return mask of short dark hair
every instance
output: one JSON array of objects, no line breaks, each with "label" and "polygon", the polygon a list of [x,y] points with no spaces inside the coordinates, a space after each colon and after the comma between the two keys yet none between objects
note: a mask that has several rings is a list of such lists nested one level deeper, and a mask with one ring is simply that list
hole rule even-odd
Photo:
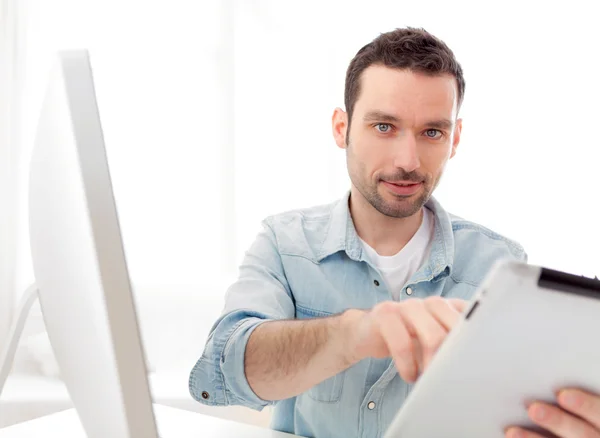
[{"label": "short dark hair", "polygon": [[344,97],[349,126],[356,101],[361,91],[360,83],[362,72],[371,65],[381,65],[392,68],[405,69],[433,76],[448,74],[453,75],[456,79],[458,91],[458,109],[462,105],[465,89],[465,82],[461,66],[455,58],[453,53],[445,43],[422,28],[399,28],[389,32],[381,34],[371,42],[360,49],[350,63],[347,70]]}]

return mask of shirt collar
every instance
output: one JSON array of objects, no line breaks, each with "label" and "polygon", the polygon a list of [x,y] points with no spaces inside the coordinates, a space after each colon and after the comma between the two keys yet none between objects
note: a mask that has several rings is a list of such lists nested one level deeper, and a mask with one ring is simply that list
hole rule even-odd
[{"label": "shirt collar", "polygon": [[[454,258],[454,238],[450,216],[443,208],[435,197],[431,196],[425,205],[434,213],[435,226],[434,231],[434,236],[429,257],[427,261],[413,278],[413,282],[426,281],[437,281],[451,274]],[[345,251],[349,258],[355,261],[365,261],[362,247],[350,214],[349,206],[350,190],[335,204],[331,212],[326,235],[317,256],[318,262],[340,251]]]}]

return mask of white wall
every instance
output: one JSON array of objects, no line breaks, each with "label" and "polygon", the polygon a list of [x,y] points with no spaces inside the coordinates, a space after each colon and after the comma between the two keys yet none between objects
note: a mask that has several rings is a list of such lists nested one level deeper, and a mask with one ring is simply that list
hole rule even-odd
[{"label": "white wall", "polygon": [[[132,278],[153,284],[200,284],[200,272],[209,273],[219,268],[218,232],[220,219],[218,179],[220,166],[219,139],[220,115],[213,110],[220,97],[215,86],[217,80],[216,53],[217,42],[216,2],[203,2],[201,7],[188,2],[170,2],[168,9],[163,2],[145,2],[142,9],[139,2],[100,2],[64,0],[51,3],[33,0],[31,23],[32,46],[29,59],[30,84],[29,107],[33,115],[29,122],[33,125],[45,78],[41,73],[49,67],[49,51],[58,48],[90,48],[106,144]],[[22,266],[28,265],[24,253]],[[23,159],[24,169],[29,164]]]}]

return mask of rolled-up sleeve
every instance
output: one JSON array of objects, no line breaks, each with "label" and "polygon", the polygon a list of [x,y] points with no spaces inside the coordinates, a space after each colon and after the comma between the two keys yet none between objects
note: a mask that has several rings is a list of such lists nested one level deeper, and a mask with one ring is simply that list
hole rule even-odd
[{"label": "rolled-up sleeve", "polygon": [[251,334],[260,324],[270,320],[293,319],[295,314],[293,299],[285,275],[275,235],[269,222],[265,220],[261,231],[245,255],[239,270],[239,276],[235,283],[230,286],[226,293],[224,310],[211,329],[202,355],[193,368],[189,377],[189,390],[193,398],[206,405],[216,406],[239,405],[259,410],[274,402],[259,398],[250,387],[245,374],[244,361],[246,346]]}]

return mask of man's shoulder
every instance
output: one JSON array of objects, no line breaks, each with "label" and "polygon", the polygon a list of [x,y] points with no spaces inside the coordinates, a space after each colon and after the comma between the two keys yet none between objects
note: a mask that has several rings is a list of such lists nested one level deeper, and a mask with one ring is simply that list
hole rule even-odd
[{"label": "man's shoulder", "polygon": [[335,208],[341,200],[337,200],[325,204],[321,204],[279,212],[268,216],[263,220],[263,224],[271,229],[275,237],[280,254],[300,256],[313,260],[317,259],[316,252],[321,246],[330,228],[330,223]]},{"label": "man's shoulder", "polygon": [[483,225],[463,218],[455,214],[449,213],[451,223],[457,249],[463,245],[475,246],[479,245],[483,245],[495,247],[509,251],[512,255],[518,258],[524,257],[525,251],[523,246],[516,240],[489,228]]},{"label": "man's shoulder", "polygon": [[480,284],[489,270],[497,260],[507,258],[527,262],[527,254],[523,246],[517,241],[498,232],[480,224],[449,213],[454,237],[454,264],[452,272],[452,277],[455,282],[476,285]]}]

